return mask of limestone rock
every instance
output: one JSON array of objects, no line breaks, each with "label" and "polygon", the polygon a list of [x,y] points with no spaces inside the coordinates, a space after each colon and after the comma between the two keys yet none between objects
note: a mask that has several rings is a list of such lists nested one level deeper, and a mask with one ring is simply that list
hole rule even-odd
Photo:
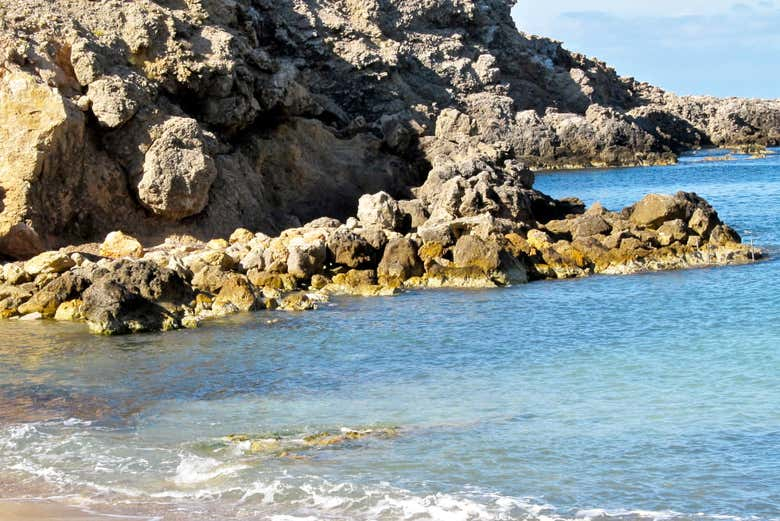
[{"label": "limestone rock", "polygon": [[[328,248],[330,256],[335,264],[346,266],[350,268],[358,268],[365,265],[374,264],[378,261],[379,253],[379,249],[372,245],[366,237],[346,228],[337,230],[328,240]],[[380,247],[384,246],[381,242],[381,238],[377,240]]]},{"label": "limestone rock", "polygon": [[579,238],[590,237],[601,234],[608,235],[611,231],[612,227],[601,215],[586,214],[575,219],[571,228],[571,233],[573,238]]},{"label": "limestone rock", "polygon": [[56,274],[61,273],[75,266],[75,263],[68,254],[60,251],[52,251],[42,253],[24,263],[24,269],[27,274],[34,276],[41,274]]},{"label": "limestone rock", "polygon": [[19,314],[27,314],[37,312],[48,318],[53,317],[62,303],[80,296],[83,291],[89,286],[89,281],[81,275],[77,273],[69,272],[57,278],[50,282],[18,308]]},{"label": "limestone rock", "polygon": [[82,311],[91,331],[102,334],[117,334],[140,331],[157,331],[178,327],[179,323],[177,317],[183,305],[187,305],[194,300],[194,294],[191,287],[178,274],[147,261],[118,260],[113,262],[109,269],[97,271],[93,276],[93,283],[82,295],[83,304]]},{"label": "limestone rock", "polygon": [[55,312],[54,319],[58,321],[78,321],[84,319],[81,309],[84,303],[79,299],[75,299],[73,300],[65,301],[60,304]]},{"label": "limestone rock", "polygon": [[326,259],[327,250],[325,242],[321,240],[311,242],[307,242],[302,238],[296,238],[291,241],[289,245],[289,253],[287,261],[287,273],[296,277],[303,278],[309,278],[313,275],[321,271]]},{"label": "limestone rock", "polygon": [[380,192],[373,195],[369,194],[362,196],[359,200],[358,204],[357,217],[364,227],[376,226],[382,229],[395,230],[399,229],[403,223],[403,217],[397,201],[385,192]]},{"label": "limestone rock", "polygon": [[657,229],[658,239],[661,246],[667,246],[677,241],[684,242],[687,238],[687,228],[685,222],[681,219],[674,219],[676,220],[667,221]]},{"label": "limestone rock", "polygon": [[200,213],[209,202],[209,192],[218,172],[213,159],[208,153],[202,132],[196,119],[175,117],[166,121],[158,137],[146,153],[143,166],[143,174],[137,186],[138,197],[142,204],[156,214],[171,220],[178,220]]},{"label": "limestone rock", "polygon": [[500,247],[493,241],[486,241],[475,236],[469,235],[465,235],[459,238],[453,249],[453,259],[455,266],[465,268],[472,267],[477,268],[487,275],[493,272],[499,267],[500,261],[499,257]]},{"label": "limestone rock", "polygon": [[117,259],[125,257],[138,258],[142,257],[144,253],[144,249],[141,243],[133,237],[125,234],[120,231],[116,231],[108,234],[101,245],[99,250],[99,254],[104,257]]},{"label": "limestone rock", "polygon": [[407,238],[399,238],[390,241],[385,248],[384,254],[378,267],[377,272],[380,284],[388,286],[400,286],[406,280],[412,277],[423,275],[424,270],[424,266],[421,260],[417,254],[417,246],[414,242]]},{"label": "limestone rock", "polygon": [[233,306],[239,311],[251,311],[256,309],[261,305],[254,288],[245,275],[231,275],[223,284],[213,303],[213,309],[225,308],[227,306]]},{"label": "limestone rock", "polygon": [[47,246],[46,235],[71,218],[73,209],[69,200],[77,194],[78,176],[70,174],[71,169],[80,169],[79,156],[72,151],[78,150],[83,139],[84,118],[78,109],[61,96],[58,91],[25,72],[0,68],[0,199],[0,254],[18,258],[28,258],[44,251]]},{"label": "limestone rock", "polygon": [[634,207],[630,218],[633,223],[654,228],[661,226],[664,222],[685,217],[685,209],[678,199],[673,196],[658,194],[649,194],[637,203]]},{"label": "limestone rock", "polygon": [[123,76],[117,75],[108,75],[90,83],[87,95],[91,101],[92,111],[100,124],[105,127],[110,128],[118,127],[129,121],[143,105],[151,101],[145,84],[145,80],[135,73],[129,73]]},{"label": "limestone rock", "polygon": [[284,297],[279,304],[279,309],[285,311],[304,311],[317,309],[317,303],[305,293],[301,292],[295,292],[297,293],[292,293]]}]

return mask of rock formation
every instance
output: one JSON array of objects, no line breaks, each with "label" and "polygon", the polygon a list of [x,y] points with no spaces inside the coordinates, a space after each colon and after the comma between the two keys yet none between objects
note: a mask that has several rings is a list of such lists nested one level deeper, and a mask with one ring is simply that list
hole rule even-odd
[{"label": "rock formation", "polygon": [[[0,274],[0,317],[29,320],[45,318],[86,322],[95,333],[113,334],[195,327],[204,319],[263,309],[298,311],[314,309],[331,295],[392,295],[400,289],[434,287],[487,288],[527,282],[534,279],[582,277],[596,273],[620,274],[718,264],[746,263],[761,257],[761,252],[741,244],[737,233],[721,222],[713,207],[695,194],[681,192],[675,195],[652,194],[620,212],[611,212],[596,204],[587,210],[575,201],[559,202],[533,199],[535,193],[521,183],[528,176],[522,171],[519,178],[505,179],[495,192],[483,185],[489,176],[483,175],[474,183],[458,175],[436,185],[433,176],[419,192],[442,197],[398,202],[385,192],[362,197],[359,204],[361,219],[349,218],[346,223],[325,217],[273,237],[239,228],[227,239],[216,239],[205,243],[191,237],[169,238],[164,244],[138,251],[138,240],[114,231],[102,244],[45,252],[25,262],[7,263]],[[431,216],[418,227],[405,207]],[[548,217],[542,220],[532,220],[539,205]],[[531,215],[528,220],[517,220],[516,215]]]},{"label": "rock formation", "polygon": [[111,334],[196,326],[202,319],[267,308],[310,310],[331,294],[388,295],[404,287],[494,287],[533,280],[747,262],[761,254],[745,246],[708,203],[694,194],[652,195],[618,213],[572,200],[555,200],[533,189],[534,168],[670,163],[683,150],[707,146],[761,147],[780,144],[780,101],[680,97],[618,75],[607,65],[564,50],[559,43],[519,33],[510,16],[512,0],[136,0],[7,0],[0,7],[0,256],[9,259],[0,272],[0,318],[83,320],[96,332]]},{"label": "rock formation", "polygon": [[[204,239],[227,235],[240,226],[273,234],[323,216],[342,219],[355,214],[360,195],[383,191],[397,199],[410,199],[410,189],[421,185],[420,201],[450,197],[449,215],[466,218],[474,205],[506,204],[505,183],[514,183],[524,164],[534,168],[668,163],[682,150],[696,147],[780,143],[780,102],[681,97],[618,75],[606,65],[563,49],[558,42],[519,33],[510,16],[512,0],[361,0],[59,0],[7,0],[0,11],[0,255],[23,259],[54,247],[100,238],[119,228],[149,243],[183,232]],[[463,180],[447,184],[448,193],[432,194],[424,185],[458,176]],[[476,188],[477,200],[457,200],[461,182]],[[528,215],[510,214],[520,208],[514,201],[502,218],[527,219]],[[527,190],[523,198],[542,198]],[[427,217],[417,211],[415,224]]]}]

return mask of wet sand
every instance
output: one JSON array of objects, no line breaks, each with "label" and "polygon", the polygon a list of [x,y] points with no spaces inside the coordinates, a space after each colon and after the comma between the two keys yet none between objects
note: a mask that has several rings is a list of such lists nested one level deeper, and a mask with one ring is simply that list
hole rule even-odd
[{"label": "wet sand", "polygon": [[137,521],[145,518],[137,517],[129,517],[110,515],[102,515],[87,513],[74,508],[48,501],[12,501],[0,500],[0,520],[5,521],[103,521],[110,520],[127,521],[132,520]]}]

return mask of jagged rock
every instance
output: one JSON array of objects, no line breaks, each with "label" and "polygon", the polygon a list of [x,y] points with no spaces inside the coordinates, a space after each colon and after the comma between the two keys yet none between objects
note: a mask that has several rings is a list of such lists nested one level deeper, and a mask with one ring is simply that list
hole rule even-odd
[{"label": "jagged rock", "polygon": [[506,0],[465,0],[458,2],[381,2],[356,10],[341,0],[246,3],[217,0],[206,2],[123,2],[12,0],[5,2],[0,47],[7,50],[0,58],[0,167],[5,206],[0,211],[0,253],[22,259],[69,242],[98,240],[111,230],[122,229],[148,244],[170,234],[225,235],[240,227],[276,232],[326,215],[343,219],[353,215],[360,195],[384,191],[397,199],[409,199],[410,188],[421,185],[419,203],[405,206],[399,230],[418,228],[429,214],[437,222],[486,213],[520,223],[565,218],[562,207],[532,189],[533,175],[523,164],[541,167],[668,163],[683,149],[714,144],[780,144],[780,103],[773,101],[680,97],[618,75],[605,64],[565,50],[560,43],[519,33]]},{"label": "jagged rock", "polygon": [[75,266],[75,263],[68,254],[60,251],[52,251],[42,253],[24,263],[24,269],[27,274],[34,277],[40,274],[56,274],[61,273]]},{"label": "jagged rock", "polygon": [[137,187],[138,197],[142,204],[156,214],[170,220],[179,220],[199,213],[208,205],[210,189],[218,174],[217,168],[213,159],[208,153],[203,134],[196,119],[175,117],[165,122],[158,137],[146,153],[143,166],[143,173]]},{"label": "jagged rock", "polygon": [[301,278],[309,278],[313,275],[321,271],[326,260],[327,250],[325,242],[321,240],[311,242],[307,242],[302,238],[294,238],[288,246],[287,271],[290,275]]},{"label": "jagged rock", "polygon": [[710,244],[717,246],[726,246],[730,244],[741,244],[741,238],[737,232],[727,225],[719,224],[713,230],[709,238]]},{"label": "jagged rock", "polygon": [[133,332],[160,330],[171,328],[175,322],[171,313],[161,306],[131,291],[126,287],[112,280],[104,279],[95,283],[84,293],[83,298],[82,312],[90,328],[94,333],[112,335]]},{"label": "jagged rock", "polygon": [[421,260],[417,254],[417,245],[411,240],[407,238],[399,238],[390,241],[385,248],[383,256],[377,270],[378,277],[380,284],[387,286],[396,287],[402,285],[403,282],[409,278],[422,275],[424,271],[424,266]]},{"label": "jagged rock", "polygon": [[377,248],[369,242],[366,238],[351,230],[345,228],[337,230],[328,240],[328,248],[331,257],[334,263],[352,268],[357,268],[365,265],[374,264],[377,262],[380,250],[383,245],[380,239],[374,243],[379,243],[380,248]]},{"label": "jagged rock", "polygon": [[125,257],[138,258],[142,257],[144,253],[144,249],[141,243],[133,237],[125,234],[120,231],[116,231],[108,234],[101,245],[99,250],[99,254],[104,257],[117,259]]},{"label": "jagged rock", "polygon": [[687,238],[687,228],[685,222],[681,219],[673,219],[675,220],[668,221],[659,227],[657,231],[659,243],[662,246],[668,246],[674,242],[685,242]]},{"label": "jagged rock", "polygon": [[129,121],[138,111],[144,105],[151,101],[145,79],[137,74],[131,72],[124,76],[116,75],[104,76],[90,84],[87,94],[91,102],[91,110],[101,125],[108,128],[118,127]]},{"label": "jagged rock", "polygon": [[64,274],[45,285],[41,290],[36,293],[26,302],[17,308],[20,314],[27,314],[37,312],[48,318],[53,317],[62,303],[80,296],[83,291],[90,285],[90,281],[78,273],[70,272]]},{"label": "jagged rock", "polygon": [[262,245],[257,245],[248,252],[239,262],[240,268],[244,273],[254,269],[261,271],[265,269],[265,262],[264,257],[265,249]]},{"label": "jagged rock", "polygon": [[497,243],[493,241],[486,241],[478,237],[470,235],[465,235],[459,238],[453,249],[453,260],[456,267],[467,268],[471,267],[478,268],[482,273],[486,275],[490,274],[498,268],[500,263],[499,255],[500,249]]},{"label": "jagged rock", "polygon": [[424,204],[420,200],[414,199],[416,200],[404,200],[398,201],[399,208],[402,213],[407,216],[406,219],[410,228],[415,230],[424,224],[428,220],[429,216]]},{"label": "jagged rock", "polygon": [[575,218],[571,228],[571,234],[574,239],[589,237],[600,234],[607,235],[611,232],[612,227],[601,215],[586,214],[579,217]]},{"label": "jagged rock", "polygon": [[661,226],[664,222],[685,217],[685,209],[680,200],[671,195],[655,194],[649,194],[637,203],[634,207],[630,217],[631,222],[642,226],[646,226],[654,228]]},{"label": "jagged rock", "polygon": [[717,215],[711,207],[698,207],[693,213],[688,223],[688,227],[697,234],[702,237],[708,237],[719,222],[719,219]]},{"label": "jagged rock", "polygon": [[[83,139],[84,118],[80,111],[60,95],[58,91],[25,72],[0,67],[0,192],[2,199],[0,206],[0,254],[18,258],[27,258],[46,250],[46,234],[51,231],[50,225],[69,218],[71,187],[77,183],[71,177],[71,170],[80,168],[76,153]],[[46,190],[51,190],[56,196],[48,199]]]},{"label": "jagged rock", "polygon": [[403,223],[403,217],[397,201],[385,192],[380,192],[372,195],[368,194],[361,197],[358,202],[357,218],[363,226],[368,227],[376,226],[382,229],[392,230],[396,230],[400,229]]},{"label": "jagged rock", "polygon": [[3,266],[3,278],[7,284],[14,285],[28,282],[33,279],[30,274],[24,269],[24,264],[16,263],[9,263]]},{"label": "jagged rock", "polygon": [[83,304],[82,312],[91,330],[101,334],[118,334],[130,332],[164,330],[178,327],[177,317],[182,306],[187,305],[194,300],[194,294],[191,287],[176,273],[146,261],[119,260],[112,263],[109,270],[96,271],[93,275],[93,283],[82,295]]}]

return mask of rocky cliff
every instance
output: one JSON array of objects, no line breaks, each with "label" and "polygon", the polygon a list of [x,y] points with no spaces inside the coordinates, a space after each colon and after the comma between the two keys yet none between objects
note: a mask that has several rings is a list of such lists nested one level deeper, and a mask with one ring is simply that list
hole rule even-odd
[{"label": "rocky cliff", "polygon": [[416,198],[409,214],[434,223],[486,213],[516,222],[541,223],[566,217],[566,203],[552,201],[532,189],[532,176],[525,166],[540,168],[668,163],[682,150],[703,146],[780,145],[780,102],[772,101],[680,97],[621,76],[604,64],[565,50],[559,43],[519,33],[509,15],[514,0],[8,0],[0,3],[0,255],[24,259],[51,248],[101,237],[119,228],[149,243],[177,233],[205,239],[228,235],[238,227],[273,233],[324,216],[342,219],[355,214],[361,194],[385,191],[400,200]]}]

